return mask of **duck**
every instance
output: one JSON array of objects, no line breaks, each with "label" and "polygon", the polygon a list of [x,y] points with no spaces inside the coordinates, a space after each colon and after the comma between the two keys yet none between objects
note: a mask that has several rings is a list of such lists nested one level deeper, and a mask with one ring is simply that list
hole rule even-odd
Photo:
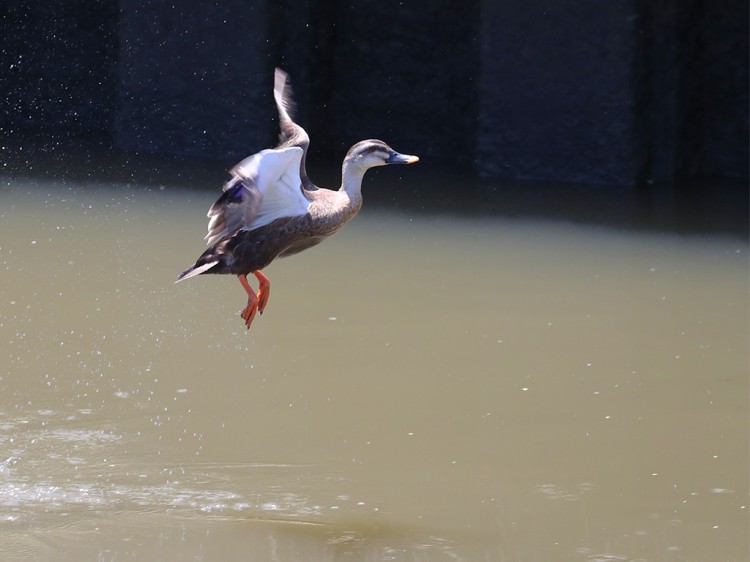
[{"label": "duck", "polygon": [[[380,166],[412,164],[419,161],[418,156],[398,153],[383,141],[376,139],[363,140],[353,145],[343,158],[340,189],[336,190],[318,187],[309,179],[306,169],[306,158],[310,140],[309,135],[293,118],[295,105],[289,78],[285,71],[275,68],[273,96],[278,111],[280,132],[278,145],[247,157],[230,169],[229,178],[223,186],[221,195],[208,211],[208,231],[205,237],[208,247],[191,266],[179,275],[176,282],[207,274],[236,274],[248,298],[246,307],[239,313],[248,330],[257,315],[263,313],[269,301],[271,282],[263,272],[276,258],[291,256],[318,244],[338,231],[360,211],[363,201],[361,191],[363,177],[369,169]],[[257,293],[247,279],[251,274],[258,282]]]}]

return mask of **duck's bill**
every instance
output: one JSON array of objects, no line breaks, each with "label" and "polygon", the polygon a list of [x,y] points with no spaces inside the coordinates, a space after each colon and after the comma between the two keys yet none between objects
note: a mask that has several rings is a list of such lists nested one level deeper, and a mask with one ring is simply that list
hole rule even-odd
[{"label": "duck's bill", "polygon": [[415,163],[419,161],[419,157],[414,155],[406,155],[394,152],[386,161],[387,164],[410,164]]}]

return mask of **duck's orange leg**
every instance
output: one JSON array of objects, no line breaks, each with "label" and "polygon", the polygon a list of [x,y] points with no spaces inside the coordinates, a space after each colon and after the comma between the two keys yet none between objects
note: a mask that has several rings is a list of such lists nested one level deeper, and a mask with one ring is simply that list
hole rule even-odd
[{"label": "duck's orange leg", "polygon": [[262,315],[267,304],[270,294],[270,280],[259,270],[254,272],[255,277],[259,280],[259,290],[257,294],[258,302],[258,312]]},{"label": "duck's orange leg", "polygon": [[245,324],[248,330],[258,310],[258,305],[259,301],[258,297],[248,282],[246,275],[242,274],[238,276],[239,280],[248,296],[248,303],[245,309],[243,309],[240,315],[245,320]]}]

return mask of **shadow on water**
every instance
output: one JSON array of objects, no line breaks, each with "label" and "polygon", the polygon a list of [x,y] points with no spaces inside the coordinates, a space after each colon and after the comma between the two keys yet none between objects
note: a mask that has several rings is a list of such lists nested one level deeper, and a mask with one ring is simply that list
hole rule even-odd
[{"label": "shadow on water", "polygon": [[[568,220],[588,224],[692,234],[728,234],[747,237],[750,226],[750,191],[745,180],[717,178],[695,179],[678,184],[651,184],[640,186],[530,183],[472,178],[461,170],[452,169],[448,163],[423,159],[419,165],[398,173],[399,180],[368,190],[368,184],[382,183],[372,171],[365,179],[365,194],[368,206],[399,209],[419,213],[448,213],[466,216],[530,217]],[[215,191],[225,179],[226,170],[235,163],[189,157],[169,157],[113,151],[107,138],[75,137],[40,141],[36,138],[6,142],[2,150],[4,172],[23,177],[82,182],[168,186]],[[339,163],[317,164],[314,145],[308,164],[311,176],[319,185],[331,188],[340,184]]]},{"label": "shadow on water", "polygon": [[[223,174],[218,164],[130,157],[81,156],[77,170],[55,150],[40,164],[35,156],[21,173],[0,178],[0,467],[0,559],[57,560],[469,560],[528,561],[747,560],[748,250],[741,213],[728,200],[703,209],[659,195],[663,206],[641,203],[633,191],[612,203],[613,188],[497,186],[431,177],[428,170],[380,170],[367,177],[364,213],[324,245],[267,268],[275,290],[266,313],[246,332],[237,314],[245,302],[239,284],[229,276],[200,277],[174,286],[174,277],[202,251],[206,210],[215,198]],[[530,215],[567,221],[518,218]]]}]

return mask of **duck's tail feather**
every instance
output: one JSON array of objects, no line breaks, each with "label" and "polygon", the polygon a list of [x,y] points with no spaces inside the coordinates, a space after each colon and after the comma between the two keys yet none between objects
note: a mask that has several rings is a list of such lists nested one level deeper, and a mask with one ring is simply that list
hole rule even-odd
[{"label": "duck's tail feather", "polygon": [[175,282],[176,283],[186,279],[188,279],[206,272],[212,268],[219,263],[219,259],[214,261],[208,262],[198,266],[195,265],[180,274]]}]

